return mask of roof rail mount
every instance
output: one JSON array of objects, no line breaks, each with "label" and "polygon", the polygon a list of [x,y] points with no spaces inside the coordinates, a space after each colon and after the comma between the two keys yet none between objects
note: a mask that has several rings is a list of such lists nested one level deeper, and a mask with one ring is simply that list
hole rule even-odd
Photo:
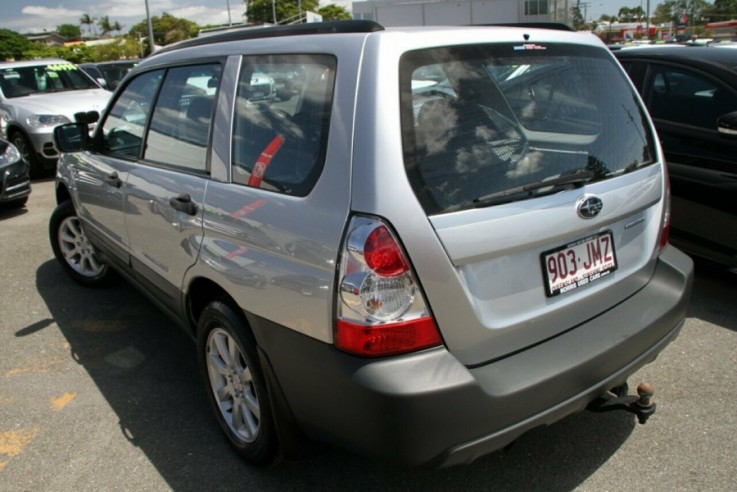
[{"label": "roof rail mount", "polygon": [[383,26],[373,21],[363,20],[346,20],[344,21],[333,21],[272,26],[268,27],[245,27],[241,29],[234,29],[206,36],[189,39],[165,47],[155,52],[158,54],[195,46],[200,46],[230,41],[289,36],[320,34],[347,33],[366,33],[384,30]]}]

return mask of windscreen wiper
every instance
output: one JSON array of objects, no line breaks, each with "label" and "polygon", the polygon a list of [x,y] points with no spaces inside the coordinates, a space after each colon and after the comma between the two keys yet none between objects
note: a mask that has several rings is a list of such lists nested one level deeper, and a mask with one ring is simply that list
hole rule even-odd
[{"label": "windscreen wiper", "polygon": [[[540,196],[557,192],[562,187],[580,187],[592,180],[596,176],[593,171],[582,169],[570,174],[563,175],[555,178],[532,183],[504,190],[479,197],[473,200],[475,207],[485,207],[530,198],[536,196]],[[542,192],[534,192],[547,188],[551,188]]]}]

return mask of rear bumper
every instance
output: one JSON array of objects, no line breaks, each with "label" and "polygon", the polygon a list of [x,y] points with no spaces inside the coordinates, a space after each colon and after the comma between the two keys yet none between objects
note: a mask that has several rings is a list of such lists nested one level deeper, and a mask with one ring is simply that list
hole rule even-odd
[{"label": "rear bumper", "polygon": [[468,462],[504,446],[532,428],[550,424],[582,409],[603,392],[626,381],[627,377],[649,362],[676,337],[682,325],[691,291],[693,266],[691,259],[670,246],[661,256],[652,279],[645,288],[625,301],[594,319],[544,343],[486,365],[471,368],[461,365],[446,349],[434,349],[406,356],[375,360],[361,359],[344,354],[325,344],[266,323],[259,319],[250,319],[265,361],[273,372],[279,393],[297,425],[309,436],[364,454],[380,457],[404,465],[446,466]]}]

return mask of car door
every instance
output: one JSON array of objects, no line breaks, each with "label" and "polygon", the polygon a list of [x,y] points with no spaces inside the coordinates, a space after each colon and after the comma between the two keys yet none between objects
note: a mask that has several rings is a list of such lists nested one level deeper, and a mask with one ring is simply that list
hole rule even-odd
[{"label": "car door", "polygon": [[737,139],[723,137],[717,130],[717,117],[737,110],[737,89],[700,70],[664,63],[650,62],[643,81],[643,95],[664,147],[671,179],[673,216],[672,220],[673,242],[693,253],[726,263],[737,263],[737,209],[734,205],[734,196],[737,191]]},{"label": "car door", "polygon": [[86,155],[74,169],[80,217],[84,220],[87,233],[108,252],[112,260],[124,266],[129,265],[129,246],[124,216],[125,211],[125,185],[130,171],[136,164],[142,150],[145,124],[157,89],[164,71],[159,70],[143,74],[127,86],[117,99],[101,124],[98,136],[102,142],[101,148]]},{"label": "car door", "polygon": [[208,182],[208,144],[217,85],[222,67],[217,63],[168,68],[150,118],[143,157],[129,173],[126,188],[126,224],[130,243],[132,267],[136,278],[160,300],[175,312],[181,308],[181,284],[185,272],[196,261],[202,236],[203,200]]}]

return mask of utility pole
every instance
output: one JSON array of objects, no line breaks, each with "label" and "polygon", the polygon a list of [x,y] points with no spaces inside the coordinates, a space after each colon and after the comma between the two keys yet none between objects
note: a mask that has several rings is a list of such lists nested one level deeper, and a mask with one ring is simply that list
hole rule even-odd
[{"label": "utility pole", "polygon": [[150,53],[148,54],[153,54],[155,50],[154,38],[153,33],[152,23],[150,15],[149,6],[148,0],[145,0],[146,12],[148,28],[149,39],[150,47]]}]

